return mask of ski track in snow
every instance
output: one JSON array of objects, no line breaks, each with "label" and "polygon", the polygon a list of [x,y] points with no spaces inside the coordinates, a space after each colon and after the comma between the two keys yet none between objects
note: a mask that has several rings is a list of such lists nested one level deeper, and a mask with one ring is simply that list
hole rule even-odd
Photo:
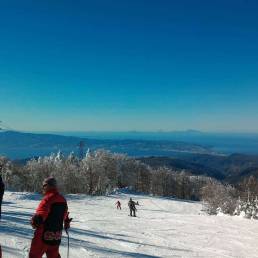
[{"label": "ski track in snow", "polygon": [[[70,232],[70,258],[83,258],[89,257],[96,258],[121,257],[154,258],[162,257],[187,258],[258,258],[258,221],[228,216],[209,216],[202,212],[202,204],[197,202],[184,201],[140,195],[118,194],[102,197],[91,197],[83,195],[67,195],[70,215],[74,218]],[[5,192],[4,198],[2,220],[0,224],[0,241],[3,252],[3,258],[27,258],[33,231],[30,226],[30,219],[41,199],[41,195],[26,193]],[[136,218],[128,216],[129,212],[127,202],[130,197],[139,202]],[[67,237],[64,233],[60,249],[61,257],[67,257]],[[122,210],[117,210],[114,203],[119,199],[122,204]]]}]

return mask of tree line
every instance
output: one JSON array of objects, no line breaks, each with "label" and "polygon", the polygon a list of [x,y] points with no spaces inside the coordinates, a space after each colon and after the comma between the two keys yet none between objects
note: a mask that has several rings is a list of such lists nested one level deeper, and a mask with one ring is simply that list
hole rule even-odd
[{"label": "tree line", "polygon": [[105,150],[98,150],[94,151],[88,151],[84,158],[80,159],[72,153],[66,157],[60,152],[49,156],[41,157],[27,161],[25,165],[16,164],[3,157],[0,158],[0,162],[2,165],[2,176],[8,190],[21,191],[40,192],[43,179],[49,176],[53,176],[58,180],[60,190],[64,193],[82,193],[92,195],[102,195],[112,192],[114,189],[128,187],[134,191],[161,196],[171,196],[183,199],[201,200],[201,189],[206,183],[213,179],[203,176],[194,176],[184,171],[176,171],[165,167],[153,168],[140,161],[123,154],[115,154]]}]

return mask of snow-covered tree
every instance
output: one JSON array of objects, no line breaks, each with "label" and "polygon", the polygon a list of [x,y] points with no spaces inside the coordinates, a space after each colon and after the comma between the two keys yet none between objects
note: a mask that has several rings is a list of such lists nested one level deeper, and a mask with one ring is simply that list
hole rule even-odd
[{"label": "snow-covered tree", "polygon": [[205,202],[207,206],[207,210],[209,214],[217,214],[218,210],[226,214],[233,214],[236,208],[237,203],[236,192],[235,188],[230,185],[224,185],[218,181],[212,180],[204,186],[202,190],[202,198]]}]

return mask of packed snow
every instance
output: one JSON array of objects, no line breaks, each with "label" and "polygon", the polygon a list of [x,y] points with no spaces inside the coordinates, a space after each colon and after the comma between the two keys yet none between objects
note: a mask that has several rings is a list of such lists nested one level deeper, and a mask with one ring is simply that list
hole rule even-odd
[{"label": "packed snow", "polygon": [[[258,221],[238,217],[222,216],[208,216],[202,210],[202,203],[140,195],[136,195],[120,192],[108,196],[96,197],[91,197],[84,195],[68,195],[67,198],[71,217],[74,217],[70,231],[70,258],[97,257],[136,257],[140,258],[175,257],[186,257],[193,258],[197,257],[214,258],[251,258],[258,257]],[[40,195],[28,193],[6,192],[4,198],[2,220],[0,224],[0,242],[2,246],[3,258],[16,258],[27,257],[31,239],[33,234],[30,224],[30,219],[41,198]],[[130,197],[139,202],[137,217],[130,217],[127,203]],[[67,237],[64,233],[60,249],[61,257],[67,257]],[[122,210],[117,210],[115,204],[118,199],[122,204]]]}]

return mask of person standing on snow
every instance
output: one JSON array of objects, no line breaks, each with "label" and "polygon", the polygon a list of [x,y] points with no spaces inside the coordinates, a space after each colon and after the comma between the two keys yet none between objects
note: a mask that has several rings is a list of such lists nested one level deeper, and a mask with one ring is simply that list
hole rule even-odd
[{"label": "person standing on snow", "polygon": [[121,209],[121,204],[119,200],[116,202],[117,208],[118,209],[122,210]]},{"label": "person standing on snow", "polygon": [[136,217],[136,210],[137,210],[135,206],[136,203],[132,200],[132,199],[131,197],[128,203],[128,204],[130,211],[130,216],[132,216]]},{"label": "person standing on snow", "polygon": [[30,249],[29,258],[42,258],[43,254],[46,253],[47,258],[60,258],[59,250],[59,246],[61,242],[62,232],[64,223],[64,229],[67,230],[70,228],[70,222],[67,203],[65,198],[58,192],[56,179],[52,177],[49,177],[44,180],[42,188],[44,196],[31,220],[31,226],[35,229],[34,236],[32,240]]},{"label": "person standing on snow", "polygon": [[3,182],[1,175],[0,177],[0,221],[1,219],[1,215],[2,207],[1,209],[2,205],[2,203],[5,187],[5,186]]}]

